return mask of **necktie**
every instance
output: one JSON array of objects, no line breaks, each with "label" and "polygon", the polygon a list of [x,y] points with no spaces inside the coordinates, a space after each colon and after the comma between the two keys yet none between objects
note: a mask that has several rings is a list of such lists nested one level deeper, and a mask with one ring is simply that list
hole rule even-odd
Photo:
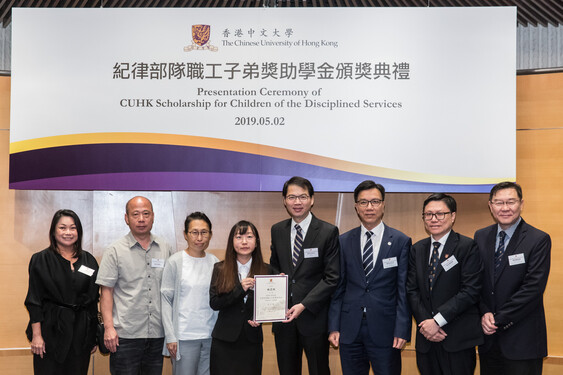
[{"label": "necktie", "polygon": [[504,231],[500,231],[499,234],[499,243],[498,247],[495,252],[495,257],[494,261],[495,267],[495,274],[499,268],[502,262],[502,258],[505,251],[505,240],[506,234]]},{"label": "necktie", "polygon": [[294,267],[295,267],[300,256],[302,250],[303,244],[303,236],[301,227],[297,224],[295,225],[296,233],[293,249],[292,258],[292,263]]},{"label": "necktie", "polygon": [[363,266],[365,273],[365,274],[367,278],[373,269],[373,245],[371,237],[374,233],[370,231],[366,231],[366,242],[362,254]]},{"label": "necktie", "polygon": [[439,257],[438,250],[440,246],[440,242],[435,241],[437,242],[433,242],[433,250],[431,259],[429,267],[429,281],[430,291],[432,291],[433,285],[436,278],[436,271],[439,259]]}]

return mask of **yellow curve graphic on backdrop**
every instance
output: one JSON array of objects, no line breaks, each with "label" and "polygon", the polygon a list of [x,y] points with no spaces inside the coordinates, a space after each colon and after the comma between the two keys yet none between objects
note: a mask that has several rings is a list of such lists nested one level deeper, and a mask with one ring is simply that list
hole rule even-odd
[{"label": "yellow curve graphic on backdrop", "polygon": [[246,142],[206,137],[171,134],[115,132],[117,133],[93,133],[64,135],[40,138],[10,143],[10,154],[47,148],[94,144],[118,143],[153,144],[197,147],[253,154],[293,161],[348,172],[391,179],[425,183],[464,185],[475,185],[494,184],[502,180],[514,180],[514,177],[494,178],[477,178],[439,175],[405,171],[340,160],[298,151]]}]

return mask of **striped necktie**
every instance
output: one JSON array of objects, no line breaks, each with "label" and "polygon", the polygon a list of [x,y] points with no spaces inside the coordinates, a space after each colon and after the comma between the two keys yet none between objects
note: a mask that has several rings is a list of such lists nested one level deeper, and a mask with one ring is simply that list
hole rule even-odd
[{"label": "striped necktie", "polygon": [[433,249],[432,256],[429,267],[429,281],[430,291],[432,291],[434,282],[436,278],[436,271],[439,259],[439,255],[438,250],[440,246],[440,242],[436,241],[437,242],[433,242]]},{"label": "striped necktie", "polygon": [[502,258],[505,251],[505,240],[506,234],[504,231],[500,231],[499,234],[499,243],[498,247],[495,252],[495,257],[494,261],[495,267],[495,273],[498,271],[502,262]]},{"label": "striped necktie", "polygon": [[366,233],[366,242],[362,253],[363,267],[365,272],[366,278],[367,278],[373,269],[373,245],[371,237],[372,237],[373,233],[374,232],[368,231]]},{"label": "striped necktie", "polygon": [[295,267],[300,256],[302,250],[303,244],[303,236],[301,227],[297,224],[295,225],[296,233],[293,249],[292,256],[292,263],[294,267]]}]

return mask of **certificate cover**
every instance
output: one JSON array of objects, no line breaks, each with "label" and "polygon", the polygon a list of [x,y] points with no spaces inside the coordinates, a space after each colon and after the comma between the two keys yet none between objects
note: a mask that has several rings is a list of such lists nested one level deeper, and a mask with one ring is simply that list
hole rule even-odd
[{"label": "certificate cover", "polygon": [[267,322],[277,322],[286,320],[286,312],[288,308],[288,275],[255,275],[254,300],[254,321],[262,323]]}]

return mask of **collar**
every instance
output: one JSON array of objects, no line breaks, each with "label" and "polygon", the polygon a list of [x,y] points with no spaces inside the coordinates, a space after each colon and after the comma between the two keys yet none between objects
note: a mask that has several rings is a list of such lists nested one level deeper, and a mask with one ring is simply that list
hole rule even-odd
[{"label": "collar", "polygon": [[520,223],[523,220],[521,219],[523,218],[519,217],[516,223],[515,223],[511,226],[508,229],[504,230],[497,224],[497,238],[500,231],[504,231],[508,237],[508,238],[512,238],[515,231],[517,227]]},{"label": "collar", "polygon": [[[133,248],[136,245],[140,246],[142,249],[142,247],[135,238],[131,232],[129,232],[125,237],[129,248]],[[154,241],[155,242],[158,244],[158,240],[156,238],[151,232],[150,235],[150,243],[151,245]]]},{"label": "collar", "polygon": [[293,231],[294,229],[296,224],[300,224],[299,225],[304,233],[307,233],[308,228],[310,225],[313,216],[311,212],[309,212],[307,216],[304,220],[299,223],[295,222],[295,221],[292,217],[291,222],[291,227]]},{"label": "collar", "polygon": [[445,245],[449,236],[452,231],[450,228],[450,231],[443,236],[440,240],[435,240],[431,234],[430,238],[431,242],[431,246],[433,246],[433,243],[437,241],[438,242],[442,245],[441,247],[443,248]]},{"label": "collar", "polygon": [[250,270],[252,262],[252,258],[250,258],[250,260],[245,264],[240,263],[238,260],[236,260],[237,264],[237,269],[240,275],[241,274],[244,272],[240,272],[243,271],[244,271],[245,276],[246,274],[247,276],[250,271]]},{"label": "collar", "polygon": [[[378,225],[370,231],[374,233],[372,234],[376,236],[376,238],[382,238],[382,237],[384,230],[384,225],[382,220]],[[365,235],[368,231],[362,223],[361,226],[361,237],[365,239]]]}]

